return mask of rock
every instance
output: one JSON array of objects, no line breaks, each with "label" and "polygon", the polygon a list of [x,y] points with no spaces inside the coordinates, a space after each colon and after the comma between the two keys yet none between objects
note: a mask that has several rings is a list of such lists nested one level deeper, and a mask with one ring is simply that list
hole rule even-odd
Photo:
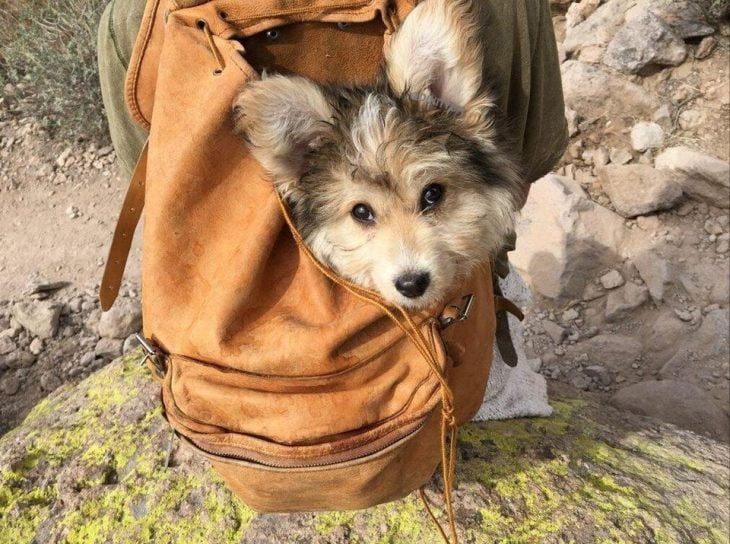
[{"label": "rock", "polygon": [[44,372],[40,377],[40,384],[41,388],[45,391],[53,391],[61,386],[62,382],[60,378],[54,373],[50,372]]},{"label": "rock", "polygon": [[38,338],[34,338],[32,342],[30,344],[28,350],[34,355],[38,355],[42,352],[43,348],[43,341]]},{"label": "rock", "polygon": [[708,22],[703,9],[697,0],[639,0],[636,6],[627,12],[627,20],[642,17],[646,11],[650,11],[672,29],[679,37],[686,39],[707,36],[714,33],[714,29]]},{"label": "rock", "polygon": [[691,322],[695,321],[695,317],[693,313],[687,310],[675,309],[674,311],[678,318],[682,321],[687,322]]},{"label": "rock", "polygon": [[21,325],[33,335],[43,339],[52,338],[57,333],[61,310],[60,306],[38,301],[39,302],[18,302],[13,308],[13,316]]},{"label": "rock", "polygon": [[12,338],[8,336],[0,337],[0,355],[5,355],[10,353],[16,350],[18,346],[12,339]]},{"label": "rock", "polygon": [[603,289],[593,283],[588,283],[581,297],[582,301],[590,301],[595,300],[603,296],[605,293]]},{"label": "rock", "polygon": [[594,277],[601,271],[615,262],[625,235],[624,221],[614,213],[592,202],[575,181],[555,175],[549,175],[534,183],[517,226],[517,247],[510,257],[512,262],[531,286],[543,296],[550,298],[580,298],[586,286],[587,278]]},{"label": "rock", "polygon": [[614,334],[600,334],[586,340],[575,346],[576,352],[582,352],[588,354],[588,359],[614,371],[625,370],[629,369],[636,359],[641,356],[643,349],[642,343],[633,337]]},{"label": "rock", "polygon": [[104,157],[110,154],[111,154],[114,149],[111,145],[107,146],[104,146],[100,148],[96,151],[96,155],[99,157]]},{"label": "rock", "polygon": [[580,317],[580,315],[577,310],[573,309],[575,308],[571,308],[562,313],[561,319],[564,323],[568,323],[574,321]]},{"label": "rock", "polygon": [[681,200],[683,192],[676,180],[676,176],[642,164],[622,165],[611,164],[597,170],[604,190],[609,197],[617,212],[625,217],[630,218],[662,210],[670,209]]},{"label": "rock", "polygon": [[[433,543],[441,539],[430,518],[414,495],[362,511],[279,514],[258,514],[234,496],[205,460],[175,439],[171,446],[171,465],[166,469],[162,462],[171,432],[159,409],[159,385],[130,358],[111,364],[79,384],[55,390],[15,431],[0,437],[0,489],[4,490],[0,533],[10,542],[107,542],[137,544],[141,542],[282,543],[342,544],[346,542]],[[457,530],[463,542],[502,542],[525,535],[530,542],[555,542],[556,523],[536,524],[536,511],[545,520],[558,520],[560,537],[566,541],[651,543],[659,533],[668,542],[683,542],[688,533],[697,541],[712,541],[727,533],[730,514],[725,464],[727,445],[592,401],[557,397],[553,417],[469,423],[460,428],[456,468],[459,485],[454,494]],[[428,497],[443,512],[437,477],[424,487]],[[679,508],[693,516],[667,515]]]},{"label": "rock", "polygon": [[661,105],[653,93],[647,92],[644,88],[621,77],[611,74],[599,67],[574,60],[568,60],[562,64],[561,71],[566,105],[584,118],[592,120],[603,116],[614,117],[634,116],[647,118]]},{"label": "rock", "polygon": [[140,307],[138,302],[126,298],[122,298],[117,300],[115,304],[109,311],[102,313],[98,326],[98,331],[101,336],[107,338],[124,339],[133,334],[139,332],[142,324],[142,316]]},{"label": "rock", "polygon": [[679,122],[680,127],[684,130],[692,130],[697,128],[703,126],[706,121],[706,117],[704,113],[696,109],[686,109],[680,113]]},{"label": "rock", "polygon": [[96,345],[94,352],[95,356],[104,360],[111,360],[118,357],[122,354],[123,341],[121,340],[110,338],[101,338]]},{"label": "rock", "polygon": [[591,15],[593,14],[600,4],[602,0],[581,0],[583,1],[573,2],[570,4],[566,13],[566,24],[568,28],[573,27],[582,22]]},{"label": "rock", "polygon": [[22,351],[15,351],[5,356],[4,361],[7,367],[14,369],[27,368],[33,365],[36,361],[36,357],[28,352]]},{"label": "rock", "polygon": [[582,48],[578,57],[578,61],[589,64],[600,64],[602,60],[605,53],[605,48],[600,46],[589,46]]},{"label": "rock", "polygon": [[612,322],[618,321],[628,316],[631,312],[645,303],[649,298],[649,292],[647,288],[628,281],[622,288],[612,291],[608,294],[605,313],[607,321]]},{"label": "rock", "polygon": [[56,160],[56,164],[58,167],[62,167],[65,165],[66,161],[71,154],[72,150],[72,148],[67,146],[57,158]]},{"label": "rock", "polygon": [[125,339],[122,350],[125,354],[135,349],[140,345],[137,339],[136,335],[132,334]]},{"label": "rock", "polygon": [[588,390],[592,384],[591,378],[584,374],[579,372],[570,380],[570,384],[577,389],[584,390]]},{"label": "rock", "polygon": [[95,352],[91,351],[93,352],[88,352],[84,354],[81,358],[79,362],[80,365],[84,367],[88,366],[95,360],[96,356]]},{"label": "rock", "polygon": [[678,319],[672,310],[666,310],[661,312],[652,325],[646,339],[646,349],[659,354],[676,352],[675,346],[687,342],[688,337],[694,328]]},{"label": "rock", "polygon": [[599,278],[602,285],[605,289],[614,289],[620,287],[626,282],[620,272],[614,269],[608,272]]},{"label": "rock", "polygon": [[598,365],[592,365],[584,368],[584,373],[593,380],[601,385],[606,386],[610,386],[613,380],[611,374],[604,366]]},{"label": "rock", "polygon": [[588,46],[606,46],[614,35],[624,22],[626,10],[636,2],[632,0],[613,0],[603,4],[584,21],[572,27],[566,28],[566,37],[563,44],[567,53],[573,53]]},{"label": "rock", "polygon": [[66,210],[66,214],[69,218],[74,219],[79,217],[80,213],[79,209],[75,206],[68,206]]},{"label": "rock", "polygon": [[659,124],[652,122],[640,122],[635,124],[631,131],[631,140],[633,149],[637,151],[643,152],[649,149],[653,149],[661,147],[664,141],[664,132]]},{"label": "rock", "polygon": [[[694,383],[708,383],[707,375],[716,377],[720,371],[727,372],[730,368],[730,314],[728,310],[718,308],[708,312],[702,321],[701,326],[697,329],[682,342],[677,343],[676,348],[671,351],[667,350],[669,357],[661,368],[659,375],[665,379],[674,379]],[[727,398],[730,385],[726,379],[715,384],[713,388]]]},{"label": "rock", "polygon": [[624,148],[613,148],[610,153],[610,162],[614,164],[621,165],[627,164],[631,162],[633,158],[632,154],[628,150]]},{"label": "rock", "polygon": [[562,327],[548,320],[544,320],[542,323],[542,327],[545,333],[550,337],[553,342],[557,345],[561,344],[565,339],[567,337],[568,331]]},{"label": "rock", "polygon": [[711,55],[717,45],[717,41],[713,36],[704,37],[698,46],[695,53],[695,57],[699,60],[705,59]]},{"label": "rock", "polygon": [[650,295],[655,302],[659,302],[664,300],[665,288],[672,283],[674,274],[668,261],[660,256],[654,250],[648,250],[633,257],[632,261],[649,290]]},{"label": "rock", "polygon": [[18,377],[14,375],[9,375],[0,380],[0,390],[4,395],[11,396],[15,395],[19,391],[20,387],[20,381]]},{"label": "rock", "polygon": [[569,137],[573,137],[579,132],[578,123],[578,113],[571,109],[566,107],[565,110],[565,115],[568,126]]},{"label": "rock", "polygon": [[704,391],[693,384],[671,380],[647,381],[628,386],[616,393],[611,402],[618,407],[642,415],[651,416],[690,430],[727,441],[730,434],[727,415],[710,399],[708,399]]},{"label": "rock", "polygon": [[730,264],[726,259],[718,263],[709,258],[702,258],[683,262],[681,268],[677,273],[679,282],[696,303],[703,304],[715,303],[726,304],[730,297],[730,284],[727,280],[730,275]]},{"label": "rock", "polygon": [[598,147],[593,154],[593,165],[597,168],[603,167],[610,162],[610,158],[609,153],[604,147]]},{"label": "rock", "polygon": [[681,64],[687,56],[687,48],[682,38],[678,35],[651,12],[645,11],[642,16],[626,22],[616,33],[607,48],[603,60],[605,64],[623,73],[634,74],[651,65],[674,66]]},{"label": "rock", "polygon": [[730,164],[726,161],[710,156],[683,146],[668,148],[656,158],[655,165],[657,169],[669,170],[679,174],[677,179],[684,192],[691,197],[717,207],[724,208],[730,208]]}]

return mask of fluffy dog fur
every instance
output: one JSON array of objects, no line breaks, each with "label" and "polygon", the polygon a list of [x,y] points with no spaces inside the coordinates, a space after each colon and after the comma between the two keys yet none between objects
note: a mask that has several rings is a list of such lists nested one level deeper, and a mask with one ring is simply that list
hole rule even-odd
[{"label": "fluffy dog fur", "polygon": [[483,55],[470,0],[425,0],[412,11],[394,35],[375,85],[364,87],[322,85],[298,76],[269,75],[246,86],[234,105],[235,125],[289,206],[298,229],[316,257],[348,280],[379,292],[389,302],[412,309],[423,309],[439,302],[480,263],[489,259],[513,228],[514,215],[521,197],[521,184],[518,170],[504,148],[504,133],[499,127],[493,101],[483,80]]}]

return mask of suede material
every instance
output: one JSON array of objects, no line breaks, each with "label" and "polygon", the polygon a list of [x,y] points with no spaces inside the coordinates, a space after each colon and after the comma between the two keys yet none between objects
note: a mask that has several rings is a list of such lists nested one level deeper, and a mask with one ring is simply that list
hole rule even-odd
[{"label": "suede material", "polygon": [[[239,15],[231,9],[221,18],[218,5],[204,4],[159,16],[160,5],[146,15],[153,24],[140,34],[128,96],[133,103],[146,95],[137,108],[151,117],[146,180],[143,274],[144,333],[170,355],[162,392],[166,415],[176,431],[225,456],[231,451],[254,451],[263,456],[313,463],[362,451],[369,444],[386,444],[422,421],[427,426],[387,454],[304,475],[291,468],[273,476],[267,466],[214,462],[232,488],[254,508],[277,511],[363,507],[403,496],[428,480],[440,458],[438,379],[415,344],[378,306],[355,295],[323,273],[299,244],[286,223],[271,183],[232,129],[230,108],[242,85],[258,75],[248,62],[229,18]],[[446,353],[435,327],[438,310],[413,315],[440,370],[448,373],[458,423],[468,420],[480,406],[488,378],[495,323],[489,266],[483,266],[465,286],[454,286],[453,304],[470,292],[477,296],[470,318],[443,331],[450,352]],[[374,74],[393,18],[376,1],[361,9],[317,10],[255,20],[258,28],[280,21],[307,23],[306,17],[357,22],[369,36],[377,27],[387,34],[349,52],[336,46],[342,35],[313,25],[308,31],[322,56],[337,49],[338,61],[354,74]],[[318,71],[316,55],[297,55],[289,47],[276,62],[292,72],[326,76]],[[213,34],[214,52],[197,21],[205,19]],[[164,26],[164,40],[154,33]],[[216,52],[224,62],[221,71]],[[399,17],[409,6],[403,3]]]},{"label": "suede material", "polygon": [[440,452],[437,446],[440,438],[439,418],[435,413],[416,435],[400,444],[359,461],[317,468],[280,470],[215,459],[212,464],[235,493],[251,507],[260,512],[287,512],[333,510],[356,510],[399,499],[428,483],[440,460]]}]

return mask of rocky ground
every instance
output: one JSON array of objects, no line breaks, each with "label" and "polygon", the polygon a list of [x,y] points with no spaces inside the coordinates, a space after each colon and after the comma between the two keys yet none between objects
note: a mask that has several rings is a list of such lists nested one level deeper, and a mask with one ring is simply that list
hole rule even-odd
[{"label": "rocky ground", "polygon": [[[682,0],[583,0],[579,2],[554,1],[555,18],[572,142],[556,173],[536,183],[520,223],[518,247],[513,260],[537,293],[535,306],[529,309],[525,332],[529,355],[542,359],[542,370],[556,391],[573,391],[719,438],[727,439],[730,374],[728,343],[730,173],[728,167],[730,132],[729,28],[707,18],[698,3]],[[65,382],[77,382],[132,346],[131,334],[139,328],[139,248],[133,251],[121,297],[113,313],[102,317],[96,298],[96,288],[126,182],[119,173],[112,148],[81,141],[50,145],[33,121],[17,117],[13,107],[14,88],[4,88],[0,105],[0,344],[0,434],[14,427],[40,399]]]},{"label": "rocky ground", "polygon": [[0,435],[15,426],[38,401],[63,383],[78,381],[122,353],[125,338],[138,330],[140,319],[138,307],[139,243],[135,245],[122,294],[124,308],[132,313],[124,317],[117,311],[101,320],[96,291],[126,183],[119,173],[112,148],[81,142],[65,145],[51,144],[32,120],[20,118],[13,111],[13,88],[5,88],[0,103],[0,273]]},{"label": "rocky ground", "polygon": [[513,260],[538,296],[525,325],[529,355],[542,358],[542,372],[555,385],[567,385],[629,410],[650,415],[727,441],[730,369],[728,312],[730,172],[728,164],[730,117],[730,100],[727,27],[717,29],[695,1],[585,0],[570,4],[553,18],[558,38],[571,140],[568,150],[555,174],[537,182],[524,209]]}]

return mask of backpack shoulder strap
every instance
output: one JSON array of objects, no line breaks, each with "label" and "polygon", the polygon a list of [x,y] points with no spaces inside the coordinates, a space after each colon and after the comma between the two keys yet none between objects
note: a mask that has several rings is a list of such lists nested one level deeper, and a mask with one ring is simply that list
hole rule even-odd
[{"label": "backpack shoulder strap", "polygon": [[132,241],[144,206],[147,157],[148,142],[145,142],[134,170],[122,207],[115,230],[107,259],[99,294],[101,309],[105,311],[109,310],[116,300],[120,287]]}]

